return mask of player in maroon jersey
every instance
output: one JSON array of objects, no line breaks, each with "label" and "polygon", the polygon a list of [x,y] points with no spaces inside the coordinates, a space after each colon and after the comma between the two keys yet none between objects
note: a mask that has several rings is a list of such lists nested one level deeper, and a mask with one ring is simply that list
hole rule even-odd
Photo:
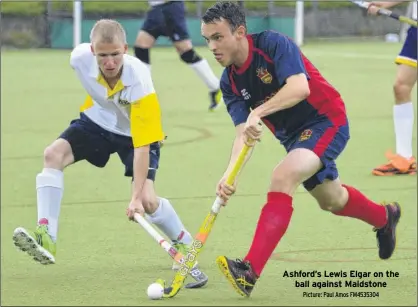
[{"label": "player in maroon jersey", "polygon": [[252,145],[249,140],[260,140],[261,132],[258,124],[262,120],[289,153],[273,171],[266,203],[263,207],[249,252],[243,259],[232,260],[222,255],[216,259],[221,270],[240,295],[249,296],[263,269],[275,248],[287,230],[293,211],[293,195],[297,187],[302,184],[316,200],[321,208],[336,215],[357,218],[375,227],[379,248],[379,255],[381,259],[391,258],[395,248],[395,230],[401,214],[399,205],[395,202],[383,206],[370,200],[355,188],[344,184],[340,181],[335,161],[344,149],[349,139],[349,126],[343,101],[339,94],[301,52],[295,43],[284,35],[271,31],[265,31],[253,34],[247,34],[245,15],[242,9],[234,2],[219,2],[207,10],[202,19],[202,33],[215,57],[225,69],[221,79],[221,88],[225,104],[236,128],[236,135],[228,168],[217,186],[217,194],[227,201],[235,190],[235,186],[229,186],[224,182],[245,143]]}]

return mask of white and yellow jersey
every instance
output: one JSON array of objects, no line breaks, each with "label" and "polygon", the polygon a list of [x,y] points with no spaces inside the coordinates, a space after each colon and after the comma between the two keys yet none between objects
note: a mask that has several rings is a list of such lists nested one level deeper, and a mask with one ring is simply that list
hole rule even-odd
[{"label": "white and yellow jersey", "polygon": [[89,43],[84,43],[76,47],[71,54],[70,64],[75,71],[84,88],[88,94],[85,103],[81,106],[80,110],[94,122],[103,128],[116,134],[132,137],[134,147],[138,147],[153,143],[164,139],[164,134],[162,128],[160,107],[149,70],[144,63],[132,56],[125,54],[124,59],[123,70],[119,81],[113,89],[110,88],[100,72],[95,56],[93,54]]},{"label": "white and yellow jersey", "polygon": [[413,1],[412,4],[412,18],[416,20],[418,15],[417,10],[418,10],[418,6],[417,1]]}]

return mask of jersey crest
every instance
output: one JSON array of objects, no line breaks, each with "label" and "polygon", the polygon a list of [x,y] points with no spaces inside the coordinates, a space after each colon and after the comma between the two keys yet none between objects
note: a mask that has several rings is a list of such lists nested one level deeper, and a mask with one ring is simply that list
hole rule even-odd
[{"label": "jersey crest", "polygon": [[257,74],[257,78],[258,76],[262,82],[266,84],[270,84],[272,82],[273,78],[271,74],[270,74],[266,68],[262,67],[261,67],[256,70]]},{"label": "jersey crest", "polygon": [[312,135],[312,131],[311,129],[307,129],[303,131],[300,136],[299,139],[300,142],[308,140]]},{"label": "jersey crest", "polygon": [[130,104],[131,103],[127,100],[119,98],[118,103],[121,105],[125,106]]}]

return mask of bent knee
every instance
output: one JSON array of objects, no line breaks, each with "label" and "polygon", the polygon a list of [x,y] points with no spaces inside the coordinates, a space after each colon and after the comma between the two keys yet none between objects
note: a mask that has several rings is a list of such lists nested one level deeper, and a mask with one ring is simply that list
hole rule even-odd
[{"label": "bent knee", "polygon": [[341,202],[334,198],[335,199],[331,199],[323,201],[318,202],[319,205],[322,210],[327,211],[334,212],[343,209],[343,204],[342,206]]},{"label": "bent knee", "polygon": [[294,192],[299,184],[298,180],[296,177],[298,176],[293,176],[289,174],[283,173],[279,173],[279,172],[272,175],[270,186],[270,192],[279,192],[284,193],[289,195],[293,195]]},{"label": "bent knee", "polygon": [[159,205],[159,202],[157,198],[154,194],[150,193],[145,193],[142,197],[142,204],[144,208],[144,210],[147,214],[151,214],[155,212],[157,209]]},{"label": "bent knee", "polygon": [[184,40],[176,42],[174,44],[176,50],[179,54],[180,56],[184,53],[193,49],[193,45],[191,41],[187,39],[188,40]]},{"label": "bent knee", "polygon": [[44,150],[44,167],[60,169],[61,170],[65,168],[68,164],[72,163],[73,159],[71,147],[67,141],[63,140],[58,140]]},{"label": "bent knee", "polygon": [[342,187],[336,191],[329,191],[328,193],[324,193],[321,197],[317,198],[317,201],[321,209],[325,211],[335,212],[343,209],[347,201],[345,188]]},{"label": "bent knee", "polygon": [[410,97],[412,90],[413,87],[408,83],[403,81],[404,80],[396,80],[395,84],[393,85],[393,89],[395,97],[398,102],[408,102],[410,99]]},{"label": "bent knee", "polygon": [[150,34],[142,30],[138,33],[136,40],[135,41],[135,46],[138,47],[145,49],[149,49],[152,48],[155,42],[155,38]]}]

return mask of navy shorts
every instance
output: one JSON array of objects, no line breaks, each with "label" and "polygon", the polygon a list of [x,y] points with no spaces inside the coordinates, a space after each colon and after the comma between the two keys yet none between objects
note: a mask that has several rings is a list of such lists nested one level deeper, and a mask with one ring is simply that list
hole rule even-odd
[{"label": "navy shorts", "polygon": [[287,141],[285,145],[287,152],[299,148],[305,148],[314,152],[321,160],[323,164],[323,168],[303,183],[306,190],[310,191],[318,185],[323,183],[326,179],[331,180],[338,178],[338,172],[335,161],[340,154],[344,149],[350,137],[348,121],[344,126],[335,126],[329,121],[324,121],[322,122],[314,123],[295,135],[295,137],[289,141]]},{"label": "navy shorts", "polygon": [[142,26],[142,30],[148,33],[156,39],[160,36],[167,36],[174,42],[189,39],[189,34],[187,28],[185,14],[185,5],[183,1],[169,1],[169,2],[152,7],[148,12],[145,20]]},{"label": "navy shorts", "polygon": [[408,31],[407,36],[403,45],[403,47],[401,51],[397,57],[394,63],[407,65],[413,67],[417,68],[417,28],[411,26]]},{"label": "navy shorts", "polygon": [[[70,125],[59,137],[65,139],[71,146],[74,157],[74,163],[79,161],[86,160],[94,166],[102,168],[107,164],[111,154],[117,153],[125,167],[125,176],[129,177],[133,177],[133,166],[134,150],[131,137],[124,136],[113,133],[106,130],[101,127],[88,118],[84,113],[80,113],[80,118],[71,121]],[[150,145],[150,163],[147,178],[153,181],[155,180],[156,172],[158,168],[160,155],[160,144],[157,142]]]}]

